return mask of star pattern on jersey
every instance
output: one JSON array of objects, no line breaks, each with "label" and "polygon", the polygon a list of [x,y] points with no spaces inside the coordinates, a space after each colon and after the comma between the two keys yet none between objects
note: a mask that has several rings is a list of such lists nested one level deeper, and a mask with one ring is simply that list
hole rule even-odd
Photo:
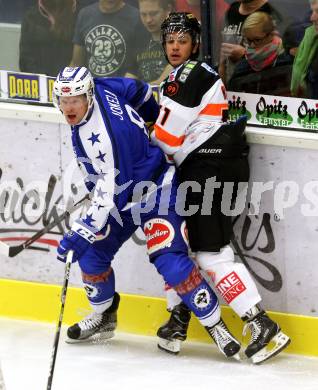
[{"label": "star pattern on jersey", "polygon": [[103,162],[105,162],[105,159],[106,153],[101,153],[103,152],[99,151],[99,155],[95,158],[98,159]]},{"label": "star pattern on jersey", "polygon": [[85,219],[83,219],[83,222],[88,226],[93,227],[93,222],[96,222],[96,220],[94,220],[92,216],[93,216],[93,212],[92,214],[87,214]]},{"label": "star pattern on jersey", "polygon": [[100,133],[96,134],[95,135],[93,131],[91,134],[91,137],[87,139],[92,142],[92,146],[94,146],[94,144],[98,142],[99,144],[100,142],[100,140],[98,139],[100,135]]},{"label": "star pattern on jersey", "polygon": [[108,192],[101,191],[103,190],[100,188],[99,188],[96,190],[97,196],[98,197],[102,199],[104,199],[104,195]]},{"label": "star pattern on jersey", "polygon": [[105,180],[105,178],[107,174],[106,172],[101,171],[98,175],[98,180],[106,181]]}]

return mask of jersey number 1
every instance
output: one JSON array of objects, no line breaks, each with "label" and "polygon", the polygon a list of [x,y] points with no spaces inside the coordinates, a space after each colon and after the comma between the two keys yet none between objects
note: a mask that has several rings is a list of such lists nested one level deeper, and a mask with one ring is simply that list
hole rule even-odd
[{"label": "jersey number 1", "polygon": [[160,106],[160,114],[159,114],[160,116],[163,110],[163,113],[160,123],[161,126],[164,126],[171,112],[172,111],[168,108],[166,107],[162,107],[160,104],[159,108]]}]

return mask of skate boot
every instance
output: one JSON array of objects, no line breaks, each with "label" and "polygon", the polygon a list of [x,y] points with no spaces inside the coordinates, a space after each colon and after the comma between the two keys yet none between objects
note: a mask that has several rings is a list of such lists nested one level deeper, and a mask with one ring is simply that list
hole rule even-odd
[{"label": "skate boot", "polygon": [[237,360],[241,360],[240,359],[239,353],[241,345],[234,337],[230,332],[225,324],[221,318],[220,321],[215,325],[211,327],[207,325],[205,328],[217,346],[221,353],[228,357],[232,357]]},{"label": "skate boot", "polygon": [[[271,320],[263,309],[256,314],[256,315],[251,318],[247,319],[247,323],[245,325],[243,331],[243,337],[246,333],[247,329],[249,329],[251,334],[251,339],[245,351],[245,355],[252,360],[253,364],[259,364],[280,353],[283,349],[287,347],[291,341],[289,337],[282,332],[278,324]],[[274,344],[271,348],[269,344]],[[246,317],[242,319],[246,320]]]},{"label": "skate boot", "polygon": [[84,341],[89,340],[96,341],[102,339],[108,339],[114,337],[114,330],[116,329],[117,321],[117,311],[120,299],[119,294],[115,292],[112,304],[109,308],[102,313],[98,313],[94,312],[92,313],[81,321],[68,328],[67,333],[68,339],[66,339],[66,343],[75,343]]},{"label": "skate boot", "polygon": [[188,308],[184,303],[180,303],[172,309],[170,319],[158,329],[157,334],[159,338],[158,344],[158,348],[172,354],[179,354],[181,347],[181,341],[186,340],[187,335],[187,331],[189,324],[191,316],[191,312]]}]

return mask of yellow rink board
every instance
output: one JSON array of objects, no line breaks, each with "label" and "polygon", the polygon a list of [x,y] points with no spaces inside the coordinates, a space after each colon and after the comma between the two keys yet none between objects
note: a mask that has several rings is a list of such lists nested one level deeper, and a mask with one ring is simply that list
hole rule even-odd
[{"label": "yellow rink board", "polygon": [[[60,300],[61,286],[2,279],[0,279],[0,316],[18,319],[56,323],[60,312]],[[118,330],[131,333],[155,336],[157,328],[169,317],[166,311],[165,299],[127,294],[121,294],[121,301],[118,316]],[[269,312],[270,316],[281,325],[283,331],[290,336],[292,342],[286,351],[295,354],[318,356],[318,317],[304,316],[292,314]],[[63,323],[68,324],[73,324],[88,314],[90,310],[83,288],[68,287]],[[222,316],[232,332],[238,339],[242,341],[242,334],[243,322],[227,307],[222,307]],[[206,332],[196,319],[192,318],[188,335],[189,340],[205,342],[211,342]]]}]

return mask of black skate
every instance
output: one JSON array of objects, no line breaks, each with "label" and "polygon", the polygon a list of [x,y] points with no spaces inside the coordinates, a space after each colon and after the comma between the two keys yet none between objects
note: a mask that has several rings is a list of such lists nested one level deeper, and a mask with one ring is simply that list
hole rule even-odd
[{"label": "black skate", "polygon": [[68,328],[67,333],[68,339],[66,339],[66,343],[75,343],[84,341],[89,340],[93,340],[108,339],[114,337],[114,331],[117,325],[117,311],[120,299],[119,294],[115,292],[113,301],[111,306],[106,310],[102,313],[98,313],[94,312],[81,321]]},{"label": "black skate", "polygon": [[232,357],[237,360],[241,360],[240,359],[239,353],[241,345],[234,337],[230,332],[225,324],[221,318],[220,321],[215,325],[211,327],[207,326],[205,328],[221,352],[223,354],[227,357]]},{"label": "black skate", "polygon": [[[251,339],[245,351],[245,355],[252,360],[253,364],[259,364],[280,353],[283,349],[287,347],[291,341],[289,337],[282,332],[278,324],[271,320],[266,313],[262,310],[254,317],[248,320],[243,329],[243,335],[246,334],[247,329],[249,329],[251,334]],[[268,347],[271,342],[275,344],[272,348]]]},{"label": "black skate", "polygon": [[170,319],[158,329],[157,334],[159,338],[158,344],[158,348],[172,354],[179,354],[181,347],[181,341],[186,340],[187,335],[187,331],[189,324],[191,316],[191,312],[188,308],[184,303],[181,303],[175,306],[171,312]]}]

